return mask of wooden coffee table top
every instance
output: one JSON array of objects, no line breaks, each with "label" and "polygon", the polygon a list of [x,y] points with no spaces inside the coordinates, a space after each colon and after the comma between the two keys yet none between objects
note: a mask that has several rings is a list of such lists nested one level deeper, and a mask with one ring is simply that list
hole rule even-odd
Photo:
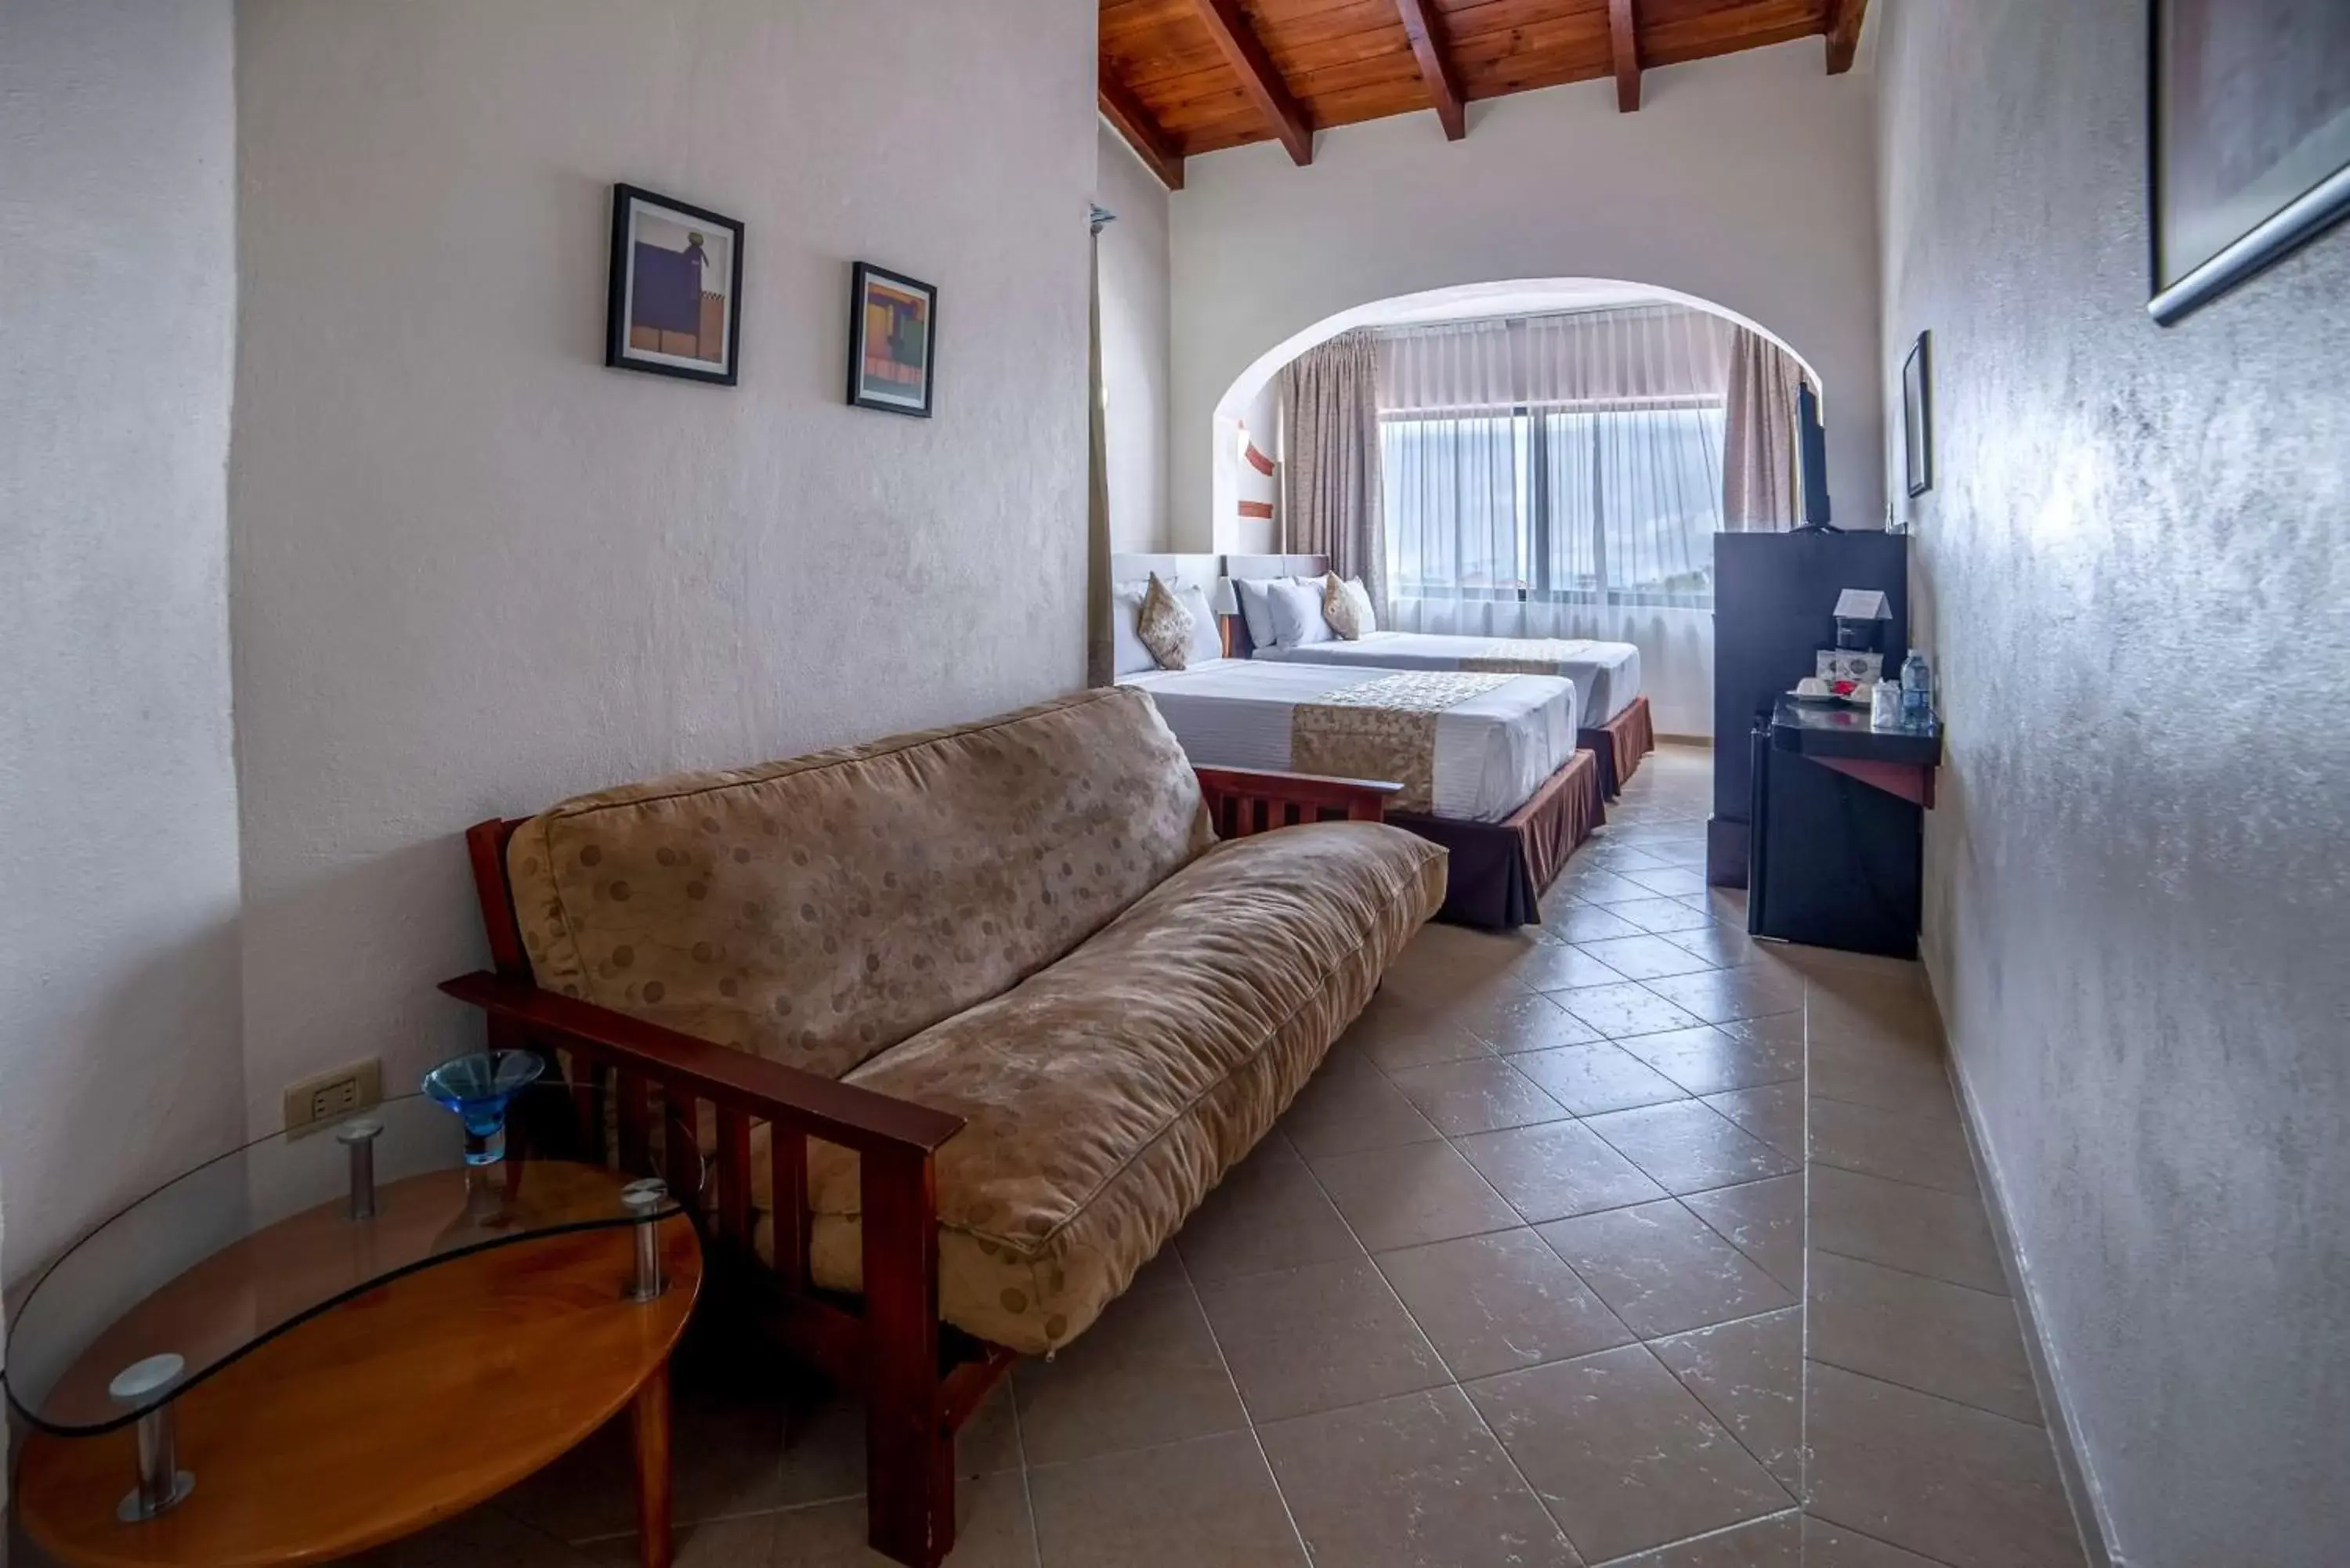
[{"label": "wooden coffee table top", "polygon": [[158,1519],[124,1525],[114,1512],[137,1473],[133,1429],[70,1438],[35,1429],[25,1441],[15,1503],[34,1542],[61,1560],[92,1568],[303,1563],[334,1560],[417,1531],[481,1502],[567,1452],[616,1414],[665,1366],[697,1297],[702,1266],[691,1223],[676,1215],[659,1223],[669,1291],[649,1304],[627,1301],[635,1240],[626,1226],[539,1237],[439,1263],[351,1299],[246,1353],[176,1399],[180,1466],[195,1476],[193,1494]]}]

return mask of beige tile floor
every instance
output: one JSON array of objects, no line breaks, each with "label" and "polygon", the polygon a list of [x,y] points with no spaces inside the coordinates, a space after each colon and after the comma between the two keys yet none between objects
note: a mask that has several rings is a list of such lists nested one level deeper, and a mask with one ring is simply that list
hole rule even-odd
[{"label": "beige tile floor", "polygon": [[[1654,1568],[2028,1568],[2082,1561],[1916,967],[1753,944],[1736,899],[1702,884],[1707,753],[1669,746],[1648,763],[1547,899],[1543,927],[1507,938],[1430,926],[1281,1123],[1094,1330],[1053,1362],[1025,1364],[962,1439],[962,1568],[1107,1568],[1113,1564],[1601,1565]],[[865,1564],[859,1423],[845,1405],[821,1408],[789,1447],[771,1393],[699,1379],[680,1393],[681,1561],[686,1564]],[[601,1439],[536,1480],[380,1560],[402,1564],[630,1563],[620,1447]]]}]

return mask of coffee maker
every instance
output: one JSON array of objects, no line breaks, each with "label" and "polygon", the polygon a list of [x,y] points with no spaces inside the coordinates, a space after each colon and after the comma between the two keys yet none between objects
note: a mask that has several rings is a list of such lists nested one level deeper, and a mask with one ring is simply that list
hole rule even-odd
[{"label": "coffee maker", "polygon": [[1884,633],[1892,614],[1886,593],[1874,589],[1848,588],[1842,590],[1834,610],[1835,647],[1817,650],[1815,673],[1838,694],[1864,703],[1882,675]]}]

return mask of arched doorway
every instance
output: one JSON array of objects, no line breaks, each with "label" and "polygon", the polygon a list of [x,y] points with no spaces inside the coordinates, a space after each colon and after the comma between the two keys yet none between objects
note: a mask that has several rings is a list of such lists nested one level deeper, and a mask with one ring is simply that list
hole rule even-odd
[{"label": "arched doorway", "polygon": [[[1571,520],[1535,501],[1534,516],[1561,519],[1520,535],[1520,546],[1552,566],[1519,565],[1531,587],[1505,593],[1462,591],[1455,620],[1430,623],[1425,615],[1441,596],[1418,596],[1398,607],[1399,628],[1476,635],[1586,638],[1638,648],[1643,685],[1661,732],[1695,737],[1711,732],[1712,620],[1710,530],[1723,525],[1717,514],[1702,533],[1670,535],[1683,574],[1653,581],[1643,575],[1627,585],[1617,567],[1570,556],[1565,569],[1576,581],[1562,587],[1552,575],[1573,527],[1587,530],[1586,538],[1617,537],[1601,521],[1606,473],[1621,475],[1623,483],[1646,472],[1638,463],[1610,469],[1597,455],[1613,421],[1674,416],[1593,407],[1576,413],[1565,403],[1519,409],[1516,421],[1536,427],[1534,454],[1544,451],[1540,431],[1588,432],[1592,460],[1573,471],[1589,477],[1593,502]],[[1800,350],[1767,327],[1721,305],[1671,289],[1606,278],[1520,279],[1439,288],[1358,305],[1326,317],[1266,348],[1232,380],[1217,402],[1211,424],[1212,546],[1219,554],[1259,554],[1277,549],[1274,465],[1263,459],[1277,456],[1273,387],[1280,369],[1317,344],[1358,327],[1436,327],[1446,322],[1509,321],[1513,335],[1529,318],[1572,318],[1575,313],[1639,310],[1659,306],[1715,318],[1774,344],[1802,368],[1804,377],[1817,389],[1822,379]],[[1401,572],[1410,576],[1412,535],[1389,542],[1404,552]],[[1521,492],[1519,506],[1527,497],[1562,494],[1555,482]],[[1719,464],[1700,488],[1720,501]],[[1708,450],[1721,456],[1720,401]],[[1565,327],[1562,319],[1536,319],[1536,327]],[[1617,361],[1603,358],[1575,362],[1601,366]],[[1679,514],[1684,531],[1695,519],[1684,509]]]},{"label": "arched doorway", "polygon": [[1683,292],[1622,280],[1579,277],[1506,280],[1447,286],[1372,301],[1331,315],[1270,347],[1236,377],[1217,401],[1211,426],[1211,548],[1219,553],[1269,551],[1274,547],[1270,506],[1273,481],[1270,462],[1274,451],[1273,385],[1280,369],[1309,348],[1356,327],[1418,325],[1480,317],[1669,304],[1708,312],[1759,334],[1795,357],[1826,400],[1826,383],[1799,348],[1758,322],[1711,301]]}]

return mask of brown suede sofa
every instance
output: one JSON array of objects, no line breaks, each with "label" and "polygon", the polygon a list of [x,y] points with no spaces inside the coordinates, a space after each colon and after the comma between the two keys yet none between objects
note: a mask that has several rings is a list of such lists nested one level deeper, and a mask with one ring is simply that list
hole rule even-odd
[{"label": "brown suede sofa", "polygon": [[487,1012],[493,1044],[558,1055],[582,1090],[573,1135],[622,1167],[646,1167],[663,1140],[695,1138],[715,1159],[701,1215],[713,1254],[738,1260],[765,1323],[867,1398],[871,1544],[904,1563],[935,1564],[953,1542],[952,1435],[1019,1354],[1048,1354],[1083,1333],[1282,1112],[1446,891],[1444,850],[1378,820],[1388,784],[1192,768],[1145,693],[1106,689],[992,719],[738,771],[682,776],[578,797],[525,820],[483,823],[468,836],[496,968],[443,987]]}]

